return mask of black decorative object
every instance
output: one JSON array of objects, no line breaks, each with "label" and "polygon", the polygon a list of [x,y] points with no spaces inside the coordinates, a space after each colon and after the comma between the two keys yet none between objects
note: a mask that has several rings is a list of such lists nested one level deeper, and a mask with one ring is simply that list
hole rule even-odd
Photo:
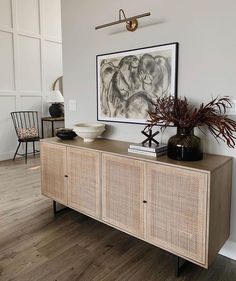
[{"label": "black decorative object", "polygon": [[169,141],[168,148],[168,156],[173,159],[194,161],[202,159],[202,154],[200,146],[200,140],[194,134],[194,128],[196,127],[200,129],[205,126],[214,137],[217,140],[223,140],[231,148],[235,148],[236,144],[236,121],[227,117],[227,110],[233,106],[233,103],[229,97],[217,97],[205,105],[202,103],[197,107],[191,104],[189,104],[186,97],[179,97],[174,99],[170,96],[162,96],[157,99],[156,102],[153,102],[154,110],[149,112],[149,127],[151,128],[155,125],[161,126],[162,131],[169,125],[174,124],[177,128],[177,135],[173,136]]},{"label": "black decorative object", "polygon": [[63,104],[64,102],[64,98],[61,93],[60,90],[55,90],[55,82],[53,86],[53,92],[52,90],[48,97],[48,103],[51,103],[51,105],[49,108],[49,112],[51,116],[51,117],[56,118],[63,117],[64,115],[64,108]]},{"label": "black decorative object", "polygon": [[158,133],[159,135],[159,131],[158,131],[154,133],[152,133],[152,130],[148,125],[144,128],[145,129],[140,132],[147,137],[143,142],[142,140],[142,145],[144,146],[148,141],[148,146],[150,147],[152,146],[152,142],[153,142],[157,145],[159,145],[159,142],[154,139],[154,138]]},{"label": "black decorative object", "polygon": [[168,142],[167,151],[168,157],[169,157],[176,160],[189,161],[195,161],[202,160],[203,156],[203,155],[201,147],[201,142],[200,138],[194,135],[194,129],[185,128],[177,127],[177,134],[171,137]]},{"label": "black decorative object", "polygon": [[56,133],[56,136],[60,138],[61,139],[72,139],[76,137],[77,135],[72,129],[62,128],[60,129],[58,129]]},{"label": "black decorative object", "polygon": [[49,108],[49,114],[50,112],[51,117],[56,118],[58,118],[64,116],[64,112],[63,105],[60,103],[52,103],[50,107]]}]

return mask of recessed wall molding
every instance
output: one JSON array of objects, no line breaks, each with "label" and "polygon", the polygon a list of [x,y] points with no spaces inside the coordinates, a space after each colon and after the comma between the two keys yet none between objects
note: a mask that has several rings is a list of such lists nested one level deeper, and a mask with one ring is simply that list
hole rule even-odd
[{"label": "recessed wall molding", "polygon": [[4,32],[13,33],[13,28],[4,27],[0,26],[0,31]]},{"label": "recessed wall molding", "polygon": [[21,99],[23,97],[33,97],[31,98],[38,97],[42,97],[41,93],[38,94],[34,93],[36,94],[30,93],[26,94],[28,93],[23,93],[25,94],[20,94]]},{"label": "recessed wall molding", "polygon": [[0,95],[1,97],[3,93],[4,96],[4,94],[11,95],[15,95],[16,93],[16,91],[14,90],[11,91],[7,90],[0,90]]},{"label": "recessed wall molding", "polygon": [[47,41],[57,43],[62,44],[62,40],[58,38],[48,37],[44,37],[44,40]]},{"label": "recessed wall molding", "polygon": [[[10,5],[11,9],[9,13],[11,16],[11,27],[5,26],[0,23],[0,33],[2,32],[12,34],[12,46],[9,48],[13,50],[13,56],[12,60],[13,66],[14,85],[13,89],[2,89],[0,84],[0,96],[5,95],[14,95],[19,98],[22,92],[25,95],[37,96],[38,95],[45,96],[51,87],[44,82],[45,78],[43,73],[45,68],[44,65],[45,42],[52,42],[58,45],[62,44],[61,38],[58,38],[57,33],[56,36],[46,36],[45,32],[44,32],[47,27],[45,23],[45,9],[47,9],[47,1],[41,0],[33,1],[36,3],[37,2],[39,18],[39,32],[37,33],[21,29],[19,24],[20,16],[18,12],[19,7],[22,3],[18,0],[9,0]],[[20,57],[19,50],[19,41],[23,38],[30,38],[39,40],[40,45],[39,48],[39,53],[40,69],[41,77],[39,77],[40,83],[40,91],[31,90],[25,90],[21,89],[19,81],[21,80],[19,76],[20,72],[22,71],[19,62]],[[60,0],[57,1],[53,1],[54,4],[50,3],[50,6],[55,4],[58,1],[56,10],[60,9]],[[62,68],[60,65],[60,69],[54,76],[56,77],[62,74]],[[20,107],[15,110],[20,110]],[[42,110],[44,108],[42,104]],[[49,22],[49,19],[46,20]],[[7,2],[7,0],[4,1]]]},{"label": "recessed wall molding", "polygon": [[24,94],[37,94],[41,95],[41,91],[27,90],[29,91],[25,90],[21,90],[17,91],[21,94],[23,93]]},{"label": "recessed wall molding", "polygon": [[5,98],[11,97],[16,98],[16,95],[12,93],[7,94],[9,93],[7,93],[3,93],[5,94],[1,94],[0,97],[1,98],[7,97]]},{"label": "recessed wall molding", "polygon": [[[4,106],[4,113],[17,110],[37,109],[40,116],[47,114],[47,108],[45,104],[45,97],[50,90],[53,82],[57,77],[62,75],[62,44],[60,36],[61,30],[61,26],[60,0],[49,1],[41,0],[0,0],[0,57],[3,62],[0,66],[0,97],[1,101],[5,99],[7,100]],[[15,144],[10,148],[6,141],[4,145],[0,139],[0,160],[6,159],[5,156],[10,152],[15,150]],[[48,53],[45,42],[49,41],[55,43],[50,48],[51,57],[45,57],[45,53]],[[0,122],[5,118],[10,118],[10,114],[1,114],[2,106],[0,104]],[[54,60],[53,68],[48,60]],[[14,130],[11,137],[15,139]],[[50,15],[47,10],[54,11]],[[11,119],[8,124],[11,127]]]},{"label": "recessed wall molding", "polygon": [[30,32],[24,31],[20,31],[19,30],[18,35],[27,37],[40,39],[44,39],[42,35]]}]

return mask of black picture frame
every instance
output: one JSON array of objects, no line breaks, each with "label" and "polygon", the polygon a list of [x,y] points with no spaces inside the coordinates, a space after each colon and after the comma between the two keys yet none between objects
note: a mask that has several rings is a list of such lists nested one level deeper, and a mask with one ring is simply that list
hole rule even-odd
[{"label": "black picture frame", "polygon": [[98,55],[96,57],[97,100],[97,120],[100,121],[139,124],[147,124],[148,114],[152,107],[152,102],[158,97],[166,95],[170,95],[177,98],[178,68],[178,58],[179,46],[178,42],[128,50]]}]

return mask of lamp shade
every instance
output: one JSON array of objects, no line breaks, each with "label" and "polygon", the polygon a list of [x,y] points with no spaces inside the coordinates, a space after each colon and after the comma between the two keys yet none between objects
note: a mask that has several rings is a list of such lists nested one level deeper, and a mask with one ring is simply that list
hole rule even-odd
[{"label": "lamp shade", "polygon": [[59,90],[54,90],[53,92],[52,90],[47,99],[48,104],[49,103],[62,103],[64,102],[64,98]]}]

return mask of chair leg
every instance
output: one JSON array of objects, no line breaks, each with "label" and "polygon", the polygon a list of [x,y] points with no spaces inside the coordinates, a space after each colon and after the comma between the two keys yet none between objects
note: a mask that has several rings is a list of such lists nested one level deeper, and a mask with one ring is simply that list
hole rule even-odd
[{"label": "chair leg", "polygon": [[33,140],[33,153],[35,159],[35,142]]},{"label": "chair leg", "polygon": [[26,140],[25,144],[26,148],[25,146],[25,164],[27,164],[27,150],[28,142]]},{"label": "chair leg", "polygon": [[15,158],[19,149],[21,143],[20,141],[17,147],[16,152],[15,152],[13,160],[15,160]]}]

